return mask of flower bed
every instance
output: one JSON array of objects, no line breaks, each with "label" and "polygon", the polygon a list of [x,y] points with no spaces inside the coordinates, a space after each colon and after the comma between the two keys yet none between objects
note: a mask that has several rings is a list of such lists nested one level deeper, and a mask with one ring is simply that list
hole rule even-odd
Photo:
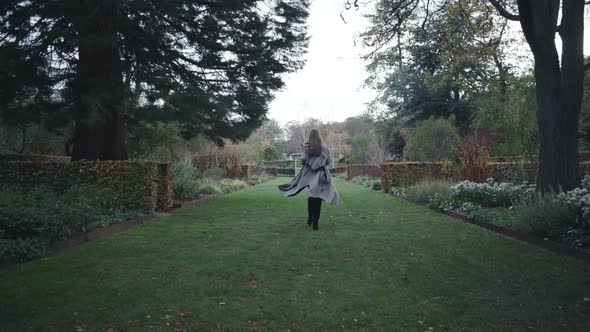
[{"label": "flower bed", "polygon": [[565,243],[579,249],[587,248],[590,244],[590,176],[586,176],[580,187],[570,191],[556,195],[548,194],[541,196],[536,191],[535,185],[524,182],[520,184],[515,184],[508,182],[496,182],[492,178],[483,183],[465,181],[452,185],[448,182],[434,181],[420,183],[409,187],[394,187],[389,189],[390,193],[414,198],[426,203],[432,208],[447,211],[458,211],[466,214],[470,217],[509,229],[528,233]]}]

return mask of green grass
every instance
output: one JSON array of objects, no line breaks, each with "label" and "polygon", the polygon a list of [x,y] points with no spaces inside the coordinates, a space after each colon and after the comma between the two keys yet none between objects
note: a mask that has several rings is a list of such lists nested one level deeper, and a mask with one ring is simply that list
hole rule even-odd
[{"label": "green grass", "polygon": [[385,194],[337,180],[341,198],[341,207],[323,206],[319,232],[312,232],[306,225],[306,193],[294,198],[283,198],[275,188],[282,178],[221,197],[197,206],[178,210],[174,215],[155,219],[143,226],[32,262],[0,270],[0,331],[37,330],[46,331],[106,331],[110,326],[116,331],[175,330],[342,330],[457,331],[586,330],[590,328],[590,304],[582,300],[590,295],[590,266],[456,221],[425,207],[410,204]]}]

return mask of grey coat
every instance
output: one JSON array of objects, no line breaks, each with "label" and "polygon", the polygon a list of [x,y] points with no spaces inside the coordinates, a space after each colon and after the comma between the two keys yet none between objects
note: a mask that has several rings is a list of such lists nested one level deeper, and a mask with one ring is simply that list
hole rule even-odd
[{"label": "grey coat", "polygon": [[327,146],[323,145],[321,154],[318,156],[309,156],[305,152],[302,158],[302,166],[300,170],[291,182],[284,184],[278,186],[279,190],[286,196],[292,196],[296,195],[305,188],[309,188],[308,196],[320,198],[329,203],[338,205],[339,201],[339,196],[333,184],[331,175],[328,168],[331,163],[331,153]]}]

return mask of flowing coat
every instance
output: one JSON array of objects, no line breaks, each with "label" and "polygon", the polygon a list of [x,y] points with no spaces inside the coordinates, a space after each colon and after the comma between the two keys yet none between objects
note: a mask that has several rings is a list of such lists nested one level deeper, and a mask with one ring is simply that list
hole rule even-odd
[{"label": "flowing coat", "polygon": [[290,183],[284,184],[278,186],[279,190],[286,196],[292,196],[296,195],[305,188],[309,188],[308,196],[320,198],[328,203],[338,205],[339,201],[339,196],[333,184],[331,175],[328,168],[332,161],[330,151],[327,146],[322,145],[322,151],[320,155],[316,156],[310,156],[305,152],[302,158],[302,166],[300,170]]}]

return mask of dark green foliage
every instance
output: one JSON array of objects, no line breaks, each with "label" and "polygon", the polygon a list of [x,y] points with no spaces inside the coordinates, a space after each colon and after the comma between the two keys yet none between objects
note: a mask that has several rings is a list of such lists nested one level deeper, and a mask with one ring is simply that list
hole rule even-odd
[{"label": "dark green foliage", "polygon": [[215,167],[214,168],[210,168],[203,171],[202,177],[204,178],[208,178],[219,179],[224,177],[225,175],[225,171],[223,168]]},{"label": "dark green foliage", "polygon": [[47,161],[58,162],[58,161],[65,162],[69,162],[71,157],[65,156],[46,155],[28,154],[5,154],[0,156],[0,161],[20,161],[39,162],[43,162]]},{"label": "dark green foliage", "polygon": [[[129,126],[143,126],[144,121],[176,121],[183,136],[192,137],[201,132],[220,144],[222,138],[244,139],[263,122],[272,93],[284,85],[282,75],[300,68],[303,63],[301,57],[307,46],[306,25],[308,4],[307,0],[283,0],[272,2],[223,0],[219,1],[128,1],[94,0],[34,1],[4,1],[0,3],[0,103],[1,116],[15,123],[38,122],[47,117],[64,119],[66,123],[72,123],[75,113],[80,117],[74,139],[74,153],[85,144],[92,146],[93,142],[79,143],[83,139],[95,139],[99,150],[113,143],[115,148],[125,144],[121,137],[113,138],[111,129],[124,136],[123,113]],[[97,137],[87,136],[91,132],[97,132]],[[99,151],[96,157],[101,159],[104,153]]]},{"label": "dark green foliage", "polygon": [[182,200],[187,199],[195,199],[199,197],[199,184],[198,180],[200,172],[197,168],[185,163],[174,163],[172,166],[172,186],[174,199]]},{"label": "dark green foliage", "polygon": [[266,182],[271,180],[275,178],[275,176],[265,174],[261,174],[259,175],[252,175],[250,178],[250,184],[253,185],[258,185]]},{"label": "dark green foliage", "polygon": [[199,177],[200,173],[196,167],[187,164],[179,163],[175,163],[172,167],[172,178],[174,199],[185,200],[197,199],[202,194],[220,194],[232,192],[243,188],[247,186],[246,182],[240,180],[223,178],[223,169],[219,168],[212,168],[205,171],[202,178]]},{"label": "dark green foliage", "polygon": [[262,158],[264,159],[262,160],[276,160],[280,157],[278,149],[274,146],[269,146],[264,149]]},{"label": "dark green foliage", "polygon": [[423,180],[412,186],[407,189],[407,195],[421,202],[430,203],[431,199],[437,194],[445,197],[450,194],[450,188],[453,183],[449,181],[441,180]]},{"label": "dark green foliage", "polygon": [[38,257],[44,254],[45,248],[50,243],[64,239],[74,234],[87,232],[125,220],[129,217],[138,215],[139,211],[128,211],[124,213],[114,208],[114,198],[111,191],[89,186],[74,186],[60,194],[46,188],[36,188],[27,193],[21,193],[6,191],[0,191],[0,258],[9,258],[23,260]]},{"label": "dark green foliage", "polygon": [[413,161],[440,161],[446,159],[452,159],[455,155],[461,144],[461,138],[456,127],[449,120],[442,118],[432,118],[419,122],[414,133],[409,138],[405,147],[404,153]]},{"label": "dark green foliage", "polygon": [[[45,185],[60,193],[64,192],[70,188],[77,185],[88,184],[110,189],[114,196],[114,207],[122,209],[131,209],[154,210],[158,205],[159,200],[161,205],[169,201],[169,197],[158,198],[159,195],[169,195],[168,184],[158,185],[162,181],[167,181],[166,171],[159,173],[156,163],[140,161],[108,161],[92,162],[88,161],[72,162],[33,162],[9,161],[0,163],[0,190],[6,190],[27,191],[39,185]],[[159,175],[165,177],[160,180]]]},{"label": "dark green foliage", "polygon": [[199,181],[199,192],[203,194],[225,194],[239,190],[247,187],[247,183],[241,180],[235,179],[222,179],[206,178]]},{"label": "dark green foliage", "polygon": [[576,212],[571,210],[564,202],[555,199],[554,195],[547,193],[543,196],[538,196],[520,201],[516,206],[516,214],[515,221],[523,227],[526,228],[535,235],[552,239],[559,239],[571,229],[576,226]]},{"label": "dark green foliage", "polygon": [[356,135],[351,138],[351,143],[352,149],[351,154],[349,157],[349,163],[360,164],[365,163],[366,159],[367,152],[369,148],[370,140],[369,136],[361,133]]}]

